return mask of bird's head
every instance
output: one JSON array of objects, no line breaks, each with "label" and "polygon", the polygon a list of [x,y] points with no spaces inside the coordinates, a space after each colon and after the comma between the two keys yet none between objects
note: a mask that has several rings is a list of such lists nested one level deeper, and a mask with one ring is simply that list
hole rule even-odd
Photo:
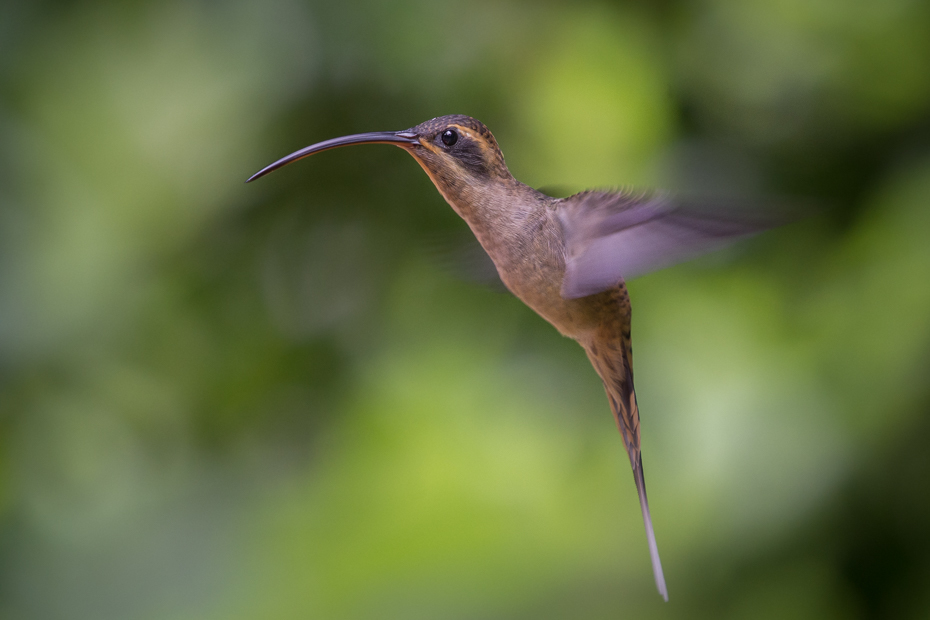
[{"label": "bird's head", "polygon": [[478,184],[490,181],[497,181],[511,178],[500,149],[494,137],[484,124],[473,118],[462,115],[451,115],[431,119],[407,131],[416,136],[416,145],[408,150],[440,189],[451,188],[463,183]]}]

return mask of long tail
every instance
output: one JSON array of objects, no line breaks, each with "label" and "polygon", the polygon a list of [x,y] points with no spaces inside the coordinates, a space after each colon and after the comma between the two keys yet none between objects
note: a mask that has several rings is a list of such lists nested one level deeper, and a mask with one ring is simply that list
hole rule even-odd
[{"label": "long tail", "polygon": [[640,443],[639,413],[633,384],[632,361],[628,322],[617,329],[616,325],[606,326],[595,339],[583,345],[593,366],[601,377],[619,430],[629,457],[641,507],[656,586],[663,599],[668,602],[668,595],[664,575],[659,555],[649,508],[644,479]]},{"label": "long tail", "polygon": [[640,502],[649,549],[656,586],[664,601],[668,603],[668,594],[663,571],[653,528],[645,486],[642,464],[641,455],[639,455],[637,466],[634,466],[633,473]]},{"label": "long tail", "polygon": [[[629,456],[635,483],[640,503],[654,576],[656,586],[658,591],[665,601],[668,602],[668,593],[657,545],[649,507],[644,478],[640,445],[639,418],[638,409],[634,391],[630,389],[628,399],[620,399],[614,396],[613,391],[605,380],[605,388],[619,429]],[[632,388],[632,376],[624,384]]]}]

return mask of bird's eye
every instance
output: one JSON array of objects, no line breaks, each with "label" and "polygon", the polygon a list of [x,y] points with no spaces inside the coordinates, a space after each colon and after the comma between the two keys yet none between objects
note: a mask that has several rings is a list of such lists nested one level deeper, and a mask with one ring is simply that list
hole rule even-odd
[{"label": "bird's eye", "polygon": [[457,142],[458,138],[458,134],[454,130],[448,129],[442,133],[441,138],[442,142],[447,146],[453,146]]}]

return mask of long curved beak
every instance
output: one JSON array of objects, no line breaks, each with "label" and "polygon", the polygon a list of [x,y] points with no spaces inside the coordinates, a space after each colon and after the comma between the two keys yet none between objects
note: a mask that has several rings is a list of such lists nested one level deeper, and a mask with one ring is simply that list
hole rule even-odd
[{"label": "long curved beak", "polygon": [[416,133],[408,131],[398,132],[371,132],[351,135],[323,141],[301,149],[282,158],[264,168],[250,177],[246,182],[250,182],[288,164],[319,152],[348,145],[381,143],[394,144],[402,147],[419,144]]}]

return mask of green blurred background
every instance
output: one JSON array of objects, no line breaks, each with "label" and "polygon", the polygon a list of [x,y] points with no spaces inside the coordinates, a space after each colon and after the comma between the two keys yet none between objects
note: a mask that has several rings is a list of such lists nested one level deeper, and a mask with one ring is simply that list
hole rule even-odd
[{"label": "green blurred background", "polygon": [[[55,619],[930,618],[930,3],[920,0],[721,0],[545,3],[484,1],[50,2],[0,3],[0,619]],[[535,187],[656,186],[729,195],[803,196],[822,206],[818,215],[729,251],[632,282],[637,379],[650,498],[672,602],[656,595],[629,464],[599,384],[582,351],[510,296],[476,283],[461,265],[469,233],[407,154],[382,145],[332,151],[245,186],[245,177],[291,150],[345,133],[402,129],[450,112],[474,115],[493,129],[516,177]]]}]

